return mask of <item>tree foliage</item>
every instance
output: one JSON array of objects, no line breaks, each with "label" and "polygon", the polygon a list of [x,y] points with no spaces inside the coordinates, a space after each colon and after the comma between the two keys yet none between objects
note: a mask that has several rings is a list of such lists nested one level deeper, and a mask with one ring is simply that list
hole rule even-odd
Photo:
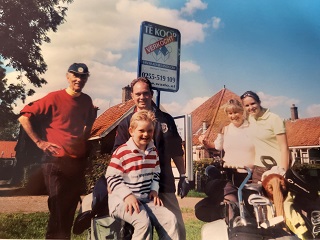
[{"label": "tree foliage", "polygon": [[1,60],[0,63],[0,80],[1,78],[0,87],[0,140],[14,140],[17,134],[18,127],[16,123],[17,116],[13,111],[13,105],[15,100],[20,96],[24,96],[23,92],[23,88],[20,84],[14,85],[13,84],[7,85],[7,79],[5,78],[6,74],[6,70],[1,66]]},{"label": "tree foliage", "polygon": [[[24,75],[29,82],[35,87],[40,87],[48,82],[40,76],[48,69],[41,53],[41,45],[45,42],[49,43],[50,39],[47,35],[49,31],[57,31],[57,27],[64,22],[66,15],[67,9],[66,5],[72,2],[71,0],[0,0],[0,77],[1,81],[0,86],[0,127],[1,133],[4,127],[8,127],[8,122],[16,120],[16,116],[13,112],[13,107],[16,100],[20,99],[24,102],[26,96],[30,96],[36,92],[32,89],[27,89],[22,77]],[[6,72],[3,66],[4,61],[8,64],[4,67],[11,67],[20,73],[15,84],[8,84],[6,77]]]},{"label": "tree foliage", "polygon": [[34,86],[39,87],[47,82],[39,76],[46,71],[47,67],[42,55],[40,46],[44,42],[51,42],[47,34],[49,30],[57,31],[57,28],[65,19],[67,8],[64,4],[72,2],[72,0],[0,0],[0,38],[2,43],[0,46],[0,53],[2,58],[9,61],[9,65],[18,71],[21,71]]}]

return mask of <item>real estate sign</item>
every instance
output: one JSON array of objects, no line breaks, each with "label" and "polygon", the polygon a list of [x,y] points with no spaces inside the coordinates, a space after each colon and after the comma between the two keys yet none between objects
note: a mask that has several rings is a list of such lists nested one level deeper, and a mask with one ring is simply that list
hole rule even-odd
[{"label": "real estate sign", "polygon": [[180,57],[181,34],[179,30],[149,22],[144,21],[141,25],[139,47],[138,76],[145,77],[151,81],[153,88],[164,91],[177,92],[179,88]]}]

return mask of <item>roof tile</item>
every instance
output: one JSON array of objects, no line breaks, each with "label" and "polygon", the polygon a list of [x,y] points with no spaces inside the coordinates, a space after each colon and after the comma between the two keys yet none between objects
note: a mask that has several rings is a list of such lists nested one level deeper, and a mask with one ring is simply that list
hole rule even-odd
[{"label": "roof tile", "polygon": [[134,104],[133,100],[129,100],[124,103],[121,103],[109,108],[98,117],[95,121],[92,128],[91,134],[91,138],[100,137],[102,133],[114,125],[116,121],[120,118],[131,109],[134,105]]},{"label": "roof tile", "polygon": [[0,158],[14,158],[16,153],[14,149],[17,143],[16,141],[0,141]]},{"label": "roof tile", "polygon": [[240,100],[240,97],[231,91],[226,88],[224,88],[214,95],[202,104],[191,113],[192,121],[193,145],[200,145],[198,138],[202,133],[202,131],[199,132],[203,125],[203,122],[206,122],[207,126],[207,130],[205,134],[209,141],[214,141],[221,127],[226,125],[230,123],[228,118],[224,111],[223,106],[229,99],[234,98]]},{"label": "roof tile", "polygon": [[286,125],[288,144],[290,147],[299,146],[319,146],[320,144],[320,117],[314,117],[310,118],[299,119],[292,121],[290,120],[286,121]]}]

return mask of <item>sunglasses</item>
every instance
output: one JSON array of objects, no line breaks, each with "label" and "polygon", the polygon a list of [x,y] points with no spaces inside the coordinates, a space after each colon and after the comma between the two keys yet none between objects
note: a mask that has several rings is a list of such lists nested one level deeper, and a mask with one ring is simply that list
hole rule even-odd
[{"label": "sunglasses", "polygon": [[251,97],[254,98],[254,96],[250,93],[244,93],[244,94],[240,96],[240,98],[241,100],[247,97]]}]

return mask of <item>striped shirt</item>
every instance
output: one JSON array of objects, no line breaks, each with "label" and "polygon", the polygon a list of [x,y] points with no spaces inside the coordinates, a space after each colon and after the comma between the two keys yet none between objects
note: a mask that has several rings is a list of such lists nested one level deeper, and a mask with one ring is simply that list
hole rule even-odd
[{"label": "striped shirt", "polygon": [[159,188],[160,172],[159,157],[153,142],[149,143],[145,151],[140,150],[135,144],[131,137],[126,143],[117,148],[113,154],[105,175],[108,186],[112,192],[109,195],[109,208],[111,213],[119,203],[123,201],[125,197],[132,193],[139,199],[143,198],[147,198],[151,190],[158,192]]}]

